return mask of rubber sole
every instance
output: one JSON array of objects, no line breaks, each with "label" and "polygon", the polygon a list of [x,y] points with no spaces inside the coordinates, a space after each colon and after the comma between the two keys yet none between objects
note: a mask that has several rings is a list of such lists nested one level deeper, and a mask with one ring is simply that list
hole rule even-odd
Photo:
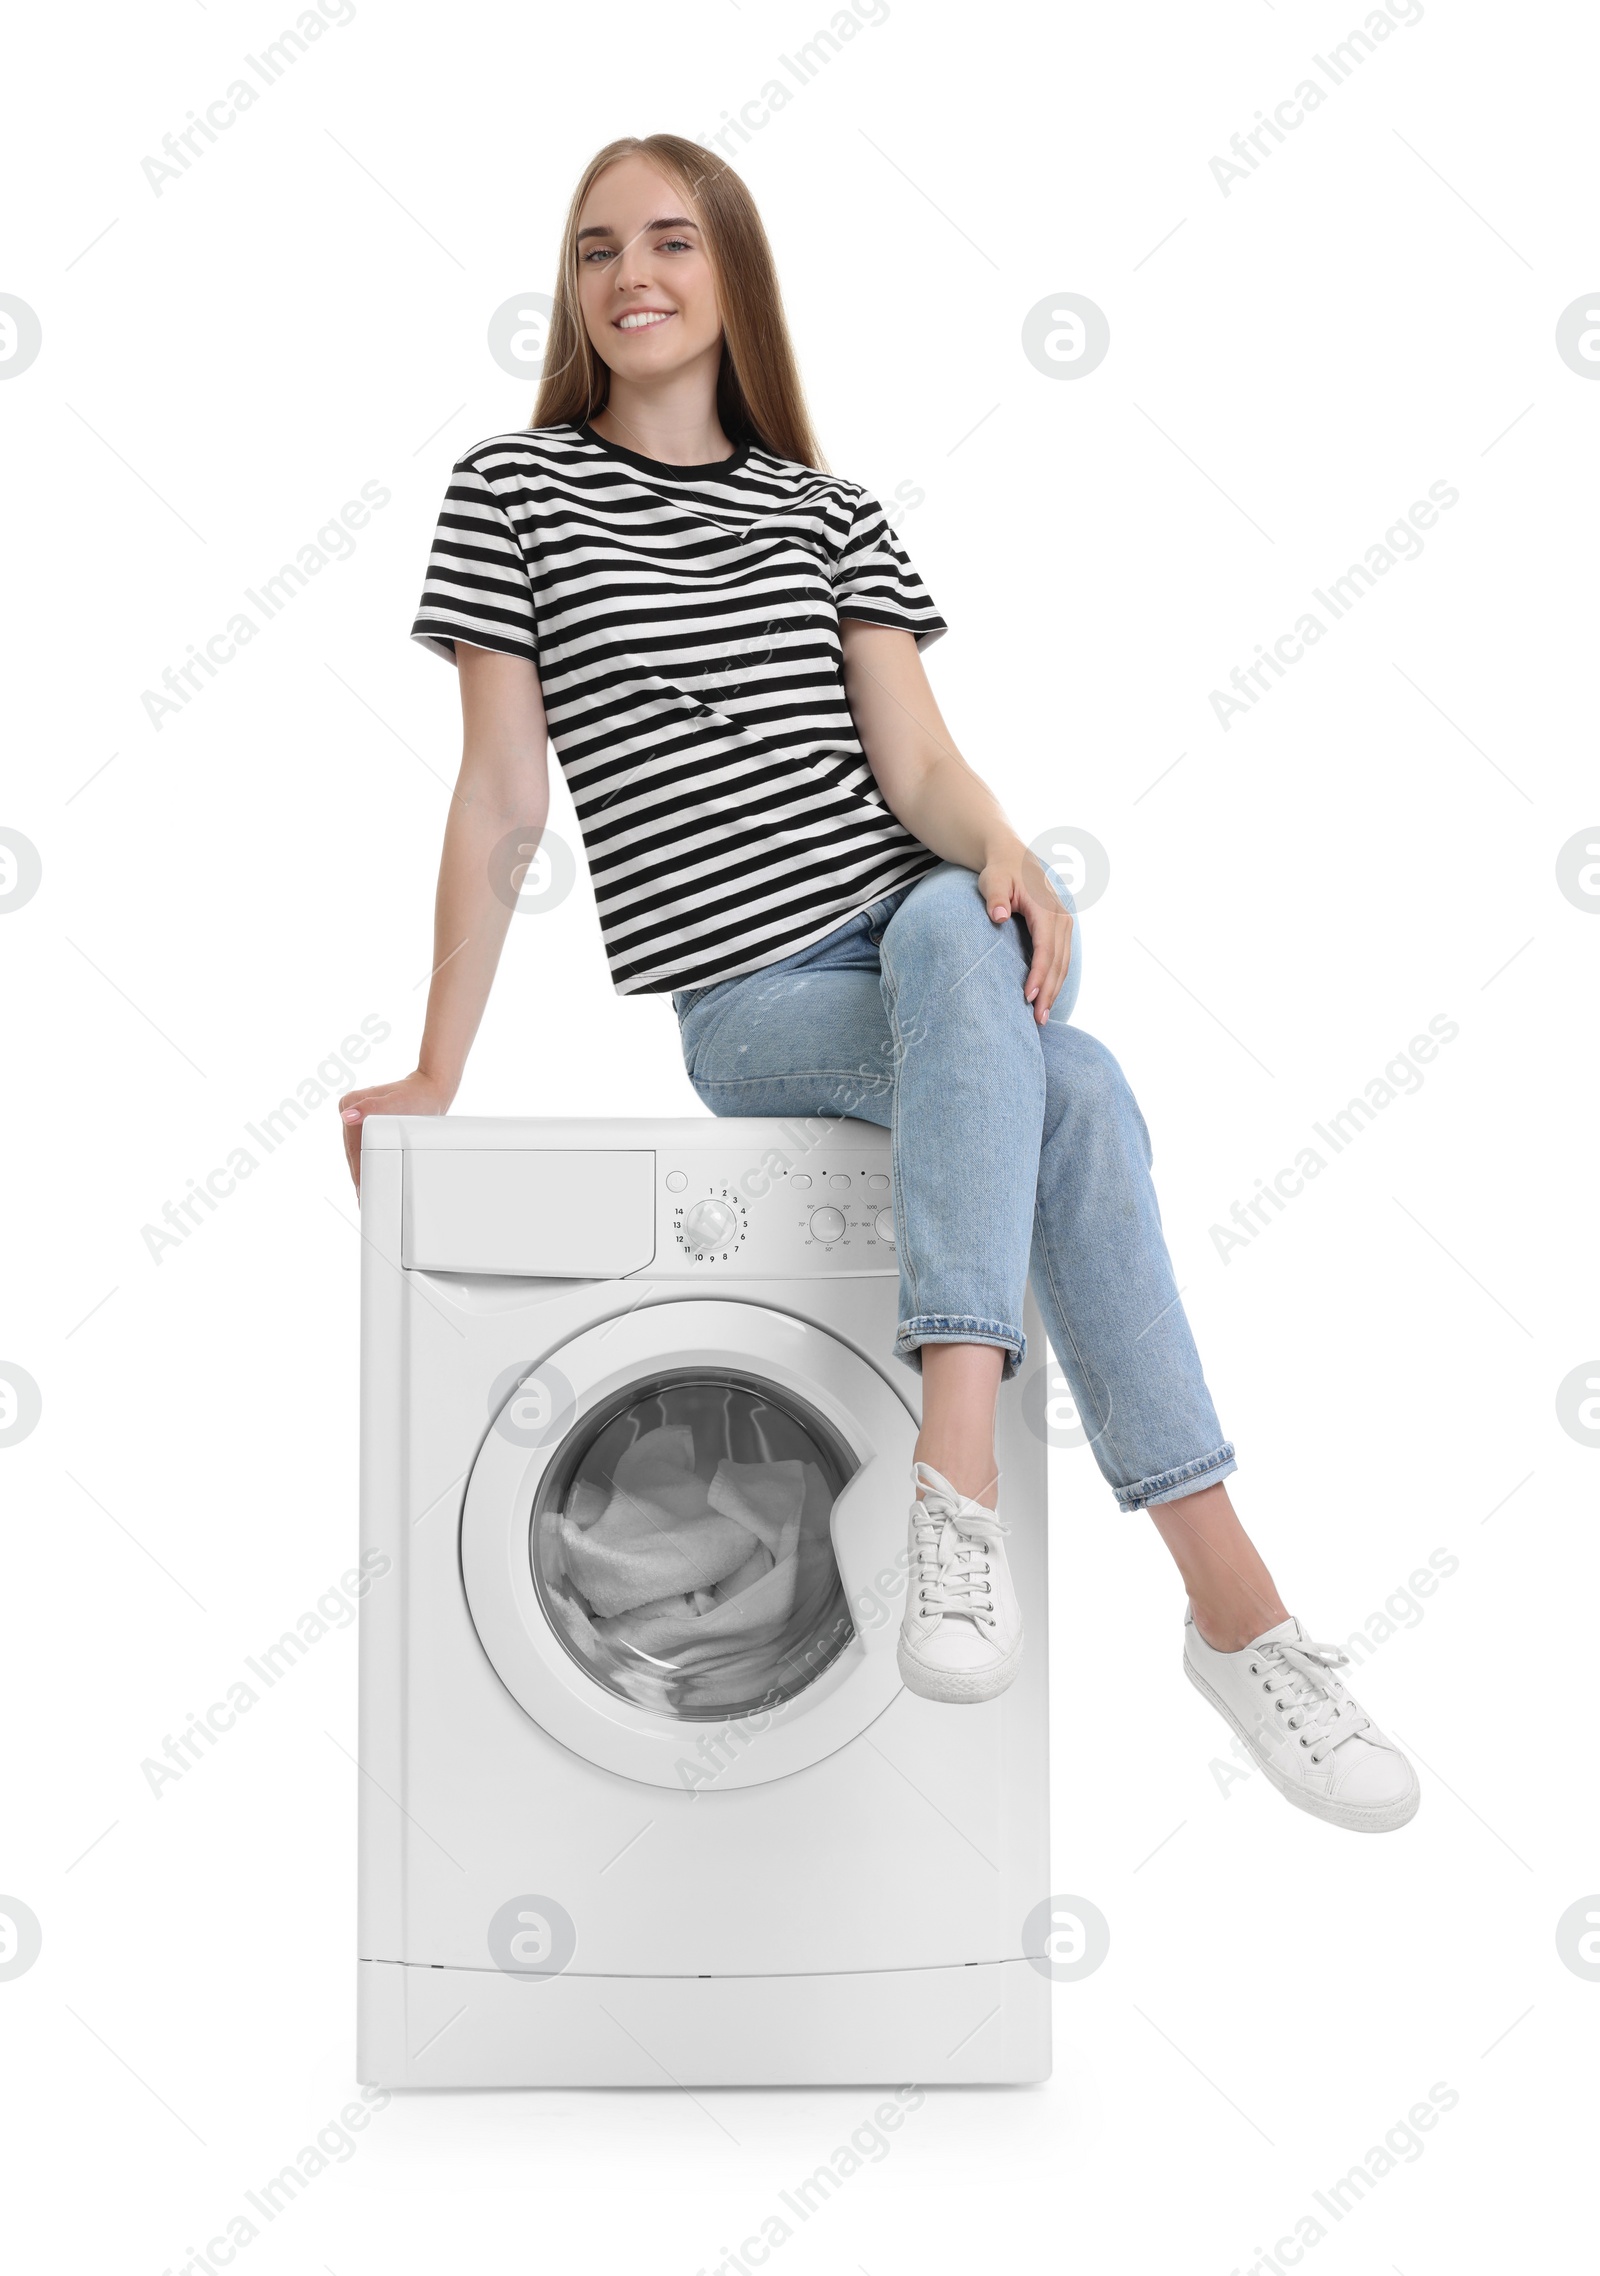
[{"label": "rubber sole", "polygon": [[1309,1814],[1346,1829],[1376,1833],[1399,1829],[1414,1817],[1420,1804],[1420,1788],[1413,1769],[1411,1792],[1391,1803],[1377,1805],[1343,1804],[1332,1798],[1306,1792],[1260,1755],[1244,1725],[1184,1653],[1184,1671],[1191,1683],[1236,1732],[1263,1773],[1287,1801]]},{"label": "rubber sole", "polygon": [[1008,1689],[1019,1671],[1025,1639],[1019,1638],[1010,1655],[990,1668],[979,1670],[930,1670],[905,1651],[903,1643],[897,1647],[897,1662],[905,1687],[920,1697],[943,1703],[958,1704],[982,1703]]}]

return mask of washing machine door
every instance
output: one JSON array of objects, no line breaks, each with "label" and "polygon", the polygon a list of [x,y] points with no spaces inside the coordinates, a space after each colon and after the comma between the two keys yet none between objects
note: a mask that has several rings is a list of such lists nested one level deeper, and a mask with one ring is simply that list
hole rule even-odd
[{"label": "washing machine door", "polygon": [[900,1689],[895,1643],[904,1602],[906,1525],[916,1421],[873,1365],[822,1327],[756,1303],[700,1299],[649,1303],[593,1325],[514,1374],[468,1479],[460,1541],[470,1612],[489,1659],[512,1696],[551,1736],[597,1765],[649,1784],[711,1792],[768,1782],[820,1761],[867,1729]]}]

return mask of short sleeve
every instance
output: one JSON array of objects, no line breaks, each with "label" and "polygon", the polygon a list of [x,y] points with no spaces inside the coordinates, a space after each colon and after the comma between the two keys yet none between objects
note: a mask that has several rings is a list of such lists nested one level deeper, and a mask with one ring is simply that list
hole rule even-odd
[{"label": "short sleeve", "polygon": [[838,615],[912,632],[919,648],[929,645],[949,629],[889,523],[880,502],[869,490],[858,491],[850,531],[831,572]]},{"label": "short sleeve", "polygon": [[411,636],[451,663],[455,663],[455,640],[539,662],[532,588],[525,557],[506,506],[469,456],[453,468],[433,539],[421,600]]}]

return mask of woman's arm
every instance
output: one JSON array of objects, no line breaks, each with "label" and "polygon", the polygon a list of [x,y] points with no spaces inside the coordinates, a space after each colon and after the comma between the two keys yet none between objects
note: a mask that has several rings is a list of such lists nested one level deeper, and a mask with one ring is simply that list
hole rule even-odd
[{"label": "woman's arm", "polygon": [[417,1069],[397,1082],[355,1091],[340,1099],[347,1162],[359,1188],[361,1125],[366,1114],[444,1114],[456,1095],[491,987],[512,911],[491,882],[491,856],[511,831],[526,831],[530,858],[547,817],[549,796],[546,717],[536,670],[528,659],[481,649],[458,640],[455,645],[463,716],[463,755],[446,825],[436,894],[433,967]]},{"label": "woman's arm", "polygon": [[1039,860],[1017,836],[992,793],[961,757],[938,709],[912,633],[846,618],[841,623],[846,698],[860,739],[886,804],[903,826],[942,859],[976,871],[986,907],[996,923],[1018,914],[1026,924],[1033,952],[1023,989],[1038,1024],[1044,1024],[1065,978],[1070,958],[1073,918],[1062,906]]}]

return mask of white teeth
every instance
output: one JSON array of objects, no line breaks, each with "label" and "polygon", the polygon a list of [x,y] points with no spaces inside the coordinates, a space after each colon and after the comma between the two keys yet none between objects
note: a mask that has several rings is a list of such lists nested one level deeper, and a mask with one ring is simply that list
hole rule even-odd
[{"label": "white teeth", "polygon": [[618,328],[627,329],[640,329],[653,324],[668,320],[669,312],[644,312],[637,314],[630,314],[619,320]]}]

